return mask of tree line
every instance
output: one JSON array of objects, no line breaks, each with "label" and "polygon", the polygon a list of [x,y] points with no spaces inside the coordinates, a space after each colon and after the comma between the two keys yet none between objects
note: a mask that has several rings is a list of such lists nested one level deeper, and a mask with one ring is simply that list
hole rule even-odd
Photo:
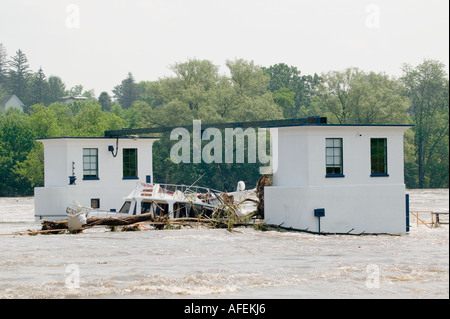
[{"label": "tree line", "polygon": [[[33,73],[29,69],[25,54],[20,50],[10,59],[5,55],[3,47],[0,43],[0,98],[15,93],[25,104],[24,112],[9,108],[0,118],[0,196],[32,195],[34,187],[43,185],[43,151],[41,143],[35,142],[36,138],[68,136],[103,136],[105,130],[129,128],[190,125],[195,118],[205,123],[219,123],[324,116],[328,117],[329,123],[344,124],[415,124],[405,135],[405,182],[408,188],[447,188],[449,184],[449,80],[443,63],[429,59],[416,66],[403,64],[401,77],[397,78],[384,73],[368,72],[351,67],[344,70],[304,76],[297,67],[281,63],[266,67],[257,66],[253,61],[238,59],[226,61],[227,74],[220,73],[218,66],[207,60],[191,59],[170,66],[171,75],[157,80],[136,82],[131,72],[112,89],[112,95],[102,91],[97,98],[93,90],[83,91],[82,84],[67,90],[62,79],[56,76],[46,77],[42,68]],[[190,184],[203,175],[198,184],[220,189],[234,190],[237,181],[244,180],[251,188],[259,177],[258,164],[204,164],[175,164],[170,161],[170,147],[174,142],[166,135],[161,135],[161,141],[154,144],[154,179],[158,182]],[[61,102],[66,95],[85,96],[87,100],[68,104]]]}]

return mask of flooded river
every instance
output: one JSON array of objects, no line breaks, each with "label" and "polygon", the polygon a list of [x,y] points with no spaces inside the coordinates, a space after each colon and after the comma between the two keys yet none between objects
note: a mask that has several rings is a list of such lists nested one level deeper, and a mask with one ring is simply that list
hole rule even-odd
[{"label": "flooded river", "polygon": [[[3,235],[23,231],[40,229],[40,223],[34,221],[34,209],[33,198],[0,198],[0,283],[0,298],[278,298],[449,298],[449,229],[447,224],[433,229],[412,220],[410,234],[399,236],[320,236],[302,233],[270,231],[264,232],[246,228],[237,228],[235,232],[219,229],[191,229],[131,232],[114,232],[101,228],[91,229],[75,235]],[[410,190],[411,210],[448,211],[449,191],[445,190]]]}]

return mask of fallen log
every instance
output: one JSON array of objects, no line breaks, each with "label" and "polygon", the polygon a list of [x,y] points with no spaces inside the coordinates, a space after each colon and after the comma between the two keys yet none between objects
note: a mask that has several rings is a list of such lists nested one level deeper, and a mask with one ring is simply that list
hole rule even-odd
[{"label": "fallen log", "polygon": [[44,220],[41,222],[42,226],[41,230],[43,231],[50,230],[59,230],[57,229],[63,230],[68,229],[68,221],[67,219],[65,220],[50,221]]},{"label": "fallen log", "polygon": [[136,215],[128,216],[113,217],[99,218],[100,217],[93,218],[89,218],[88,217],[86,226],[104,225],[107,226],[118,226],[129,225],[145,221],[153,221],[154,219],[153,215],[150,213],[145,214]]},{"label": "fallen log", "polygon": [[273,176],[271,175],[263,175],[258,181],[256,187],[256,194],[258,198],[259,202],[257,204],[257,216],[261,218],[264,218],[264,188],[267,186],[271,186],[273,183]]},{"label": "fallen log", "polygon": [[[128,216],[112,217],[106,217],[102,218],[98,217],[87,218],[87,222],[85,227],[90,227],[99,225],[110,226],[120,226],[129,225],[141,222],[148,221],[155,221],[162,222],[161,218],[154,218],[149,212],[148,214],[144,214]],[[61,230],[68,229],[68,219],[53,221],[42,220],[42,230],[55,230],[59,229]]]}]

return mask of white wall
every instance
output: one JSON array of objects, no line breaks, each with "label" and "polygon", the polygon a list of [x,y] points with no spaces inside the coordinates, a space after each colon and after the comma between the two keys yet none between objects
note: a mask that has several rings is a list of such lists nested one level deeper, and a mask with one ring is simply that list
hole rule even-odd
[{"label": "white wall", "polygon": [[[69,161],[67,157],[67,142],[63,139],[59,139],[55,140],[41,140],[44,146],[44,187],[62,187],[67,185],[69,180],[67,176],[72,175],[70,171],[72,170],[68,171]],[[71,161],[70,163],[70,169],[71,167]]]},{"label": "white wall", "polygon": [[265,187],[265,223],[318,232],[318,220],[314,215],[314,209],[325,208],[325,217],[321,218],[321,231],[331,233],[346,233],[350,231],[354,234],[363,233],[381,233],[400,234],[406,231],[405,189],[403,185],[357,185],[353,186],[337,186],[287,187]]},{"label": "white wall", "polygon": [[108,211],[113,210],[119,211],[124,202],[124,198],[130,194],[135,187],[136,181],[129,185],[112,185],[100,187],[92,186],[85,186],[75,185],[63,187],[45,187],[35,188],[35,196],[34,200],[35,210],[35,217],[38,219],[52,219],[55,217],[64,217],[67,206],[71,206],[75,200],[81,205],[87,207],[91,207],[91,199],[100,199],[100,209]]},{"label": "white wall", "polygon": [[[279,166],[274,175],[274,186],[315,186],[369,184],[370,185],[387,184],[404,184],[403,157],[403,134],[407,127],[372,126],[303,126],[296,127],[279,128],[278,135],[279,150],[278,160]],[[343,138],[343,170],[344,178],[326,178],[325,151],[325,138]],[[370,158],[370,138],[387,138],[388,144],[388,171],[389,177],[371,177]]]},{"label": "white wall", "polygon": [[[283,224],[283,226],[318,231],[318,222],[314,214],[315,208],[325,208],[326,214],[321,223],[321,232],[347,232],[353,228],[355,233],[365,232],[370,233],[404,233],[406,229],[405,194],[403,158],[403,135],[408,126],[328,126],[308,126],[279,128],[279,138],[278,169],[274,174],[274,186],[265,188],[265,221],[270,224]],[[326,178],[325,149],[326,138],[343,138],[343,177]],[[370,138],[387,138],[388,176],[378,177],[371,177]]]},{"label": "white wall", "polygon": [[[112,145],[116,148],[116,139],[106,138],[57,138],[53,139],[39,139],[44,145],[44,187],[35,189],[35,215],[64,215],[66,207],[75,200],[84,206],[90,206],[90,198],[100,198],[100,208],[105,210],[120,209],[123,202],[123,197],[127,196],[134,188],[137,182],[146,182],[146,176],[150,174],[153,183],[152,145],[156,139],[141,138],[136,140],[125,138],[119,139],[117,156],[113,157],[107,146]],[[98,180],[83,180],[83,148],[98,148]],[[138,179],[123,179],[123,148],[138,148]],[[72,162],[75,162],[76,185],[69,185],[69,178],[72,174]]]}]

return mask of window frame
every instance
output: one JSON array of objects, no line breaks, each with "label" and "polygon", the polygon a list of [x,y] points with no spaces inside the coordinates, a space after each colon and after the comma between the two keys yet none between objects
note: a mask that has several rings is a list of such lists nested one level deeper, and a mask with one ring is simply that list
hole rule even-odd
[{"label": "window frame", "polygon": [[[82,166],[83,172],[83,180],[99,180],[99,173],[98,148],[83,148],[82,158],[83,157],[82,163],[83,167]],[[95,150],[95,155],[92,155],[90,151]],[[89,150],[89,154],[85,154],[85,150]],[[95,164],[95,168],[93,170],[92,168],[92,164]],[[85,168],[87,164],[88,166],[89,164],[89,168]],[[91,173],[92,174],[87,174],[87,172]],[[87,162],[86,159],[90,159]],[[93,162],[92,159],[96,159]],[[93,175],[92,172],[96,172]]]},{"label": "window frame", "polygon": [[[326,173],[325,177],[328,178],[341,178],[345,177],[344,173],[343,160],[343,138],[339,138],[335,137],[333,138],[326,138],[325,141],[325,163]],[[340,172],[339,173],[333,172],[328,172],[328,167],[332,167],[335,168],[339,167]],[[339,146],[335,146],[335,141],[337,140],[341,141]],[[336,150],[339,149],[340,151],[340,155],[335,155],[335,150]],[[328,146],[328,142],[329,140],[333,140],[332,146]],[[332,156],[328,155],[328,150],[332,150]],[[339,158],[340,162],[341,163],[335,163],[336,158]],[[332,157],[332,162],[330,165],[328,159]]]},{"label": "window frame", "polygon": [[91,198],[91,208],[96,209],[100,209],[100,198]]},{"label": "window frame", "polygon": [[[370,138],[370,166],[371,172],[370,177],[389,177],[388,170],[388,143],[387,138]],[[384,145],[373,145],[373,141],[381,141],[382,140]],[[375,150],[384,150],[381,152],[382,158],[377,154],[375,154]],[[374,171],[374,167],[383,167],[382,172],[380,172],[376,169]],[[382,161],[378,163],[374,163],[374,160]],[[378,155],[379,158],[374,158],[374,155]],[[377,170],[378,172],[373,172]]]},{"label": "window frame", "polygon": [[[136,148],[124,148],[122,152],[122,173],[123,179],[139,179],[138,174],[138,149]],[[125,153],[130,151],[134,151],[135,153],[132,157],[130,154]],[[129,159],[133,159],[134,157],[134,162]],[[130,165],[136,167],[129,167]]]}]

